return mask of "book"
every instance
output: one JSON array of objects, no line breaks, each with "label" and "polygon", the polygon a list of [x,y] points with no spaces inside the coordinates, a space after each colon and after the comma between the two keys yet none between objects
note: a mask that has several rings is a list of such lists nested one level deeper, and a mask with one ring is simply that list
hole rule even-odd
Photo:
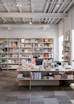
[{"label": "book", "polygon": [[44,53],[44,58],[48,58],[49,56],[49,54],[48,53]]}]

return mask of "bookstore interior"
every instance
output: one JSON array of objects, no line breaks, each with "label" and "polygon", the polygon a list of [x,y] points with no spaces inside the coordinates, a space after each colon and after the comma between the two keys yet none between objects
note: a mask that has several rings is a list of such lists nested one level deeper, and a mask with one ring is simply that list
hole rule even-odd
[{"label": "bookstore interior", "polygon": [[[20,86],[28,86],[31,91],[31,86],[43,86],[58,85],[63,86],[64,84],[69,85],[74,89],[74,40],[74,4],[73,0],[69,0],[67,3],[67,0],[45,0],[48,2],[42,2],[42,6],[40,1],[39,0],[34,2],[34,0],[29,1],[31,0],[22,1],[19,3],[20,1],[16,0],[16,4],[19,4],[17,5],[15,6],[14,0],[10,2],[9,1],[9,0],[7,2],[3,0],[0,4],[0,73],[4,71],[15,71],[15,73],[17,73],[16,79],[16,83]],[[33,6],[30,9],[29,5]],[[43,6],[44,3],[47,7]],[[59,2],[59,5],[57,5],[57,2]],[[39,9],[38,7],[37,5],[39,5]],[[51,2],[54,1],[54,3]]]}]

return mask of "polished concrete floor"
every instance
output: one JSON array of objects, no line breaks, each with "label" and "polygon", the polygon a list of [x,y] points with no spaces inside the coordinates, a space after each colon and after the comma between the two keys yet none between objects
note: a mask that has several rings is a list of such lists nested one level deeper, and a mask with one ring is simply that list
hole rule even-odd
[{"label": "polished concrete floor", "polygon": [[16,73],[17,75],[16,71],[4,71],[0,72],[0,104],[74,104],[74,90],[72,89],[68,86],[64,87],[65,86],[58,86],[54,87],[56,86],[42,87],[32,87],[32,88],[31,92],[28,87],[19,87],[16,81]]}]

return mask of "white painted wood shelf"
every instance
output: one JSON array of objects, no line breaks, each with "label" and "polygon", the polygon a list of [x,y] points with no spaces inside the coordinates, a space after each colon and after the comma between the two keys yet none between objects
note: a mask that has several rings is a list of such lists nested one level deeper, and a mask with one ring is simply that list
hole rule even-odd
[{"label": "white painted wood shelf", "polygon": [[40,56],[42,59],[51,60],[51,61],[54,60],[54,51],[53,53],[54,49],[54,42],[53,38],[0,38],[0,62],[2,69],[17,69],[21,64],[22,60],[32,61],[30,60],[35,56]]}]

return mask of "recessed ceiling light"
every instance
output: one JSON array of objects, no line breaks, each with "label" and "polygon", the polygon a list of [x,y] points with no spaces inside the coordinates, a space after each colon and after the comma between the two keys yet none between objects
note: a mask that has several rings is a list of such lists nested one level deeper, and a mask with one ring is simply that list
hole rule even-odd
[{"label": "recessed ceiling light", "polygon": [[32,23],[33,22],[28,23],[31,25]]},{"label": "recessed ceiling light", "polygon": [[8,27],[8,30],[11,30],[11,27]]},{"label": "recessed ceiling light", "polygon": [[57,9],[60,5],[61,4],[56,4]]}]

